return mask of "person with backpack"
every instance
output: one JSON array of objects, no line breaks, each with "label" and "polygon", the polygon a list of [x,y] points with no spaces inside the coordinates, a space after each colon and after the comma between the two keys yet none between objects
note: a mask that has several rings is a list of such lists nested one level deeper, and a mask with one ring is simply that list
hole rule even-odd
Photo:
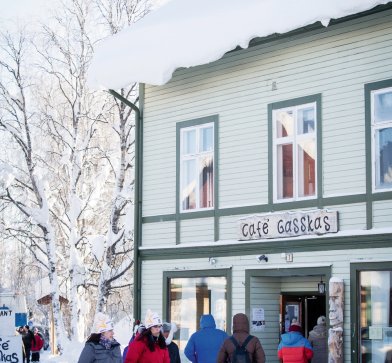
[{"label": "person with backpack", "polygon": [[249,321],[247,315],[240,313],[233,316],[233,335],[225,340],[218,354],[216,363],[224,363],[228,362],[235,363],[265,363],[265,352],[258,338],[249,334]]}]

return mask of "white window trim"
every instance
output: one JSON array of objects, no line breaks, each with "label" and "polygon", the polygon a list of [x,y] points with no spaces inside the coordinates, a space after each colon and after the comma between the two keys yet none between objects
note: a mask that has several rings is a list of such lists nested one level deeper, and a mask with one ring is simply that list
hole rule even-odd
[{"label": "white window trim", "polygon": [[[192,209],[183,209],[182,197],[183,183],[184,172],[182,167],[183,161],[195,159],[196,157],[197,166],[197,170],[199,170],[200,162],[201,157],[207,155],[211,155],[213,159],[213,177],[215,182],[215,136],[214,138],[215,131],[215,127],[214,122],[210,122],[192,126],[180,128],[180,165],[179,163],[180,172],[179,201],[179,209],[180,213],[191,213],[195,212],[212,210],[214,209],[214,205],[211,207],[200,208],[200,179],[196,177],[196,205],[199,207]],[[184,139],[183,135],[185,131],[190,131],[195,130],[200,136],[200,129],[212,127],[213,137],[212,139],[213,147],[212,151],[201,152],[184,156],[182,152]],[[200,137],[196,137],[196,150],[199,150]],[[215,196],[215,186],[213,192]]]},{"label": "white window trim", "polygon": [[[317,199],[318,193],[318,180],[317,167],[318,163],[317,140],[318,119],[317,106],[317,101],[313,102],[301,104],[293,106],[273,109],[272,114],[272,124],[273,154],[273,203],[282,203],[307,200]],[[314,107],[315,119],[315,125],[314,134],[316,155],[315,162],[315,192],[314,196],[298,197],[298,178],[299,180],[298,171],[297,159],[298,145],[297,140],[301,138],[308,138],[303,135],[297,135],[297,110],[308,107],[310,106]],[[293,198],[286,198],[278,199],[278,174],[277,151],[277,146],[280,145],[289,143],[290,142],[294,145],[293,156]],[[277,139],[276,120],[276,113],[279,111],[285,111],[287,110],[293,110],[295,115],[295,129],[296,131],[293,136],[289,136]]]},{"label": "white window trim", "polygon": [[392,191],[392,187],[382,187],[376,188],[376,172],[377,168],[376,149],[376,131],[381,129],[388,128],[392,128],[392,120],[376,123],[374,115],[375,110],[374,105],[374,96],[378,94],[387,92],[392,91],[392,87],[383,88],[371,91],[371,143],[372,165],[372,193],[380,193],[388,191]]}]

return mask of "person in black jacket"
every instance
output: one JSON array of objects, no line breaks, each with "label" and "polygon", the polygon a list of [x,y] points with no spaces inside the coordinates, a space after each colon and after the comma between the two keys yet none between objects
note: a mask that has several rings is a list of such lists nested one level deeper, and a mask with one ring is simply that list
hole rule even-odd
[{"label": "person in black jacket", "polygon": [[165,338],[166,343],[169,353],[170,359],[170,363],[181,363],[178,346],[172,341],[174,333],[178,330],[175,323],[172,323],[164,322],[161,329],[162,333]]},{"label": "person in black jacket", "polygon": [[34,341],[34,345],[35,343],[35,338],[33,333],[28,325],[26,325],[20,329],[22,335],[23,349],[23,363],[30,363],[30,356],[31,348]]}]

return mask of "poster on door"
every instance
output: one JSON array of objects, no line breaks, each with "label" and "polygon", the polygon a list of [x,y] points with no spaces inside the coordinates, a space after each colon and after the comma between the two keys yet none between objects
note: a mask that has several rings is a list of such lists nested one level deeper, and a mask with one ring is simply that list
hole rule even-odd
[{"label": "poster on door", "polygon": [[257,332],[264,331],[265,327],[265,318],[264,309],[262,308],[253,308],[252,311],[252,320],[251,318],[252,323],[251,327],[253,332]]}]

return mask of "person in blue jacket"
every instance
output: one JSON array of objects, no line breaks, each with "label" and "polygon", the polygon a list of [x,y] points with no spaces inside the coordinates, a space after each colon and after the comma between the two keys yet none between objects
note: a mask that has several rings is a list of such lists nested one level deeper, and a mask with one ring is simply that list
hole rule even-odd
[{"label": "person in blue jacket", "polygon": [[211,314],[201,315],[200,322],[200,330],[192,334],[185,348],[184,352],[187,358],[193,363],[215,363],[217,358],[218,353],[223,343],[228,336],[224,331],[216,328],[214,317]]}]

